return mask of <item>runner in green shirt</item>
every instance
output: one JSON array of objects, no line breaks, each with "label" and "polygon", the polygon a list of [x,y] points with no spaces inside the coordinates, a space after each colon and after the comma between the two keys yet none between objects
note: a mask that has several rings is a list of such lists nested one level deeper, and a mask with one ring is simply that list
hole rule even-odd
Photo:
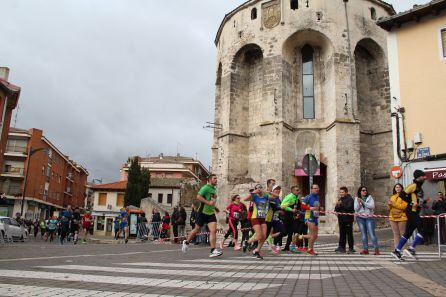
[{"label": "runner in green shirt", "polygon": [[283,223],[286,231],[287,237],[286,245],[282,251],[290,251],[290,246],[295,227],[295,221],[294,217],[298,210],[293,207],[298,203],[298,195],[300,191],[299,187],[293,186],[290,193],[283,199],[281,205],[281,209],[285,211],[283,219]]},{"label": "runner in green shirt", "polygon": [[215,186],[217,185],[217,178],[215,174],[211,174],[208,179],[208,183],[202,187],[199,191],[197,196],[197,200],[201,203],[199,208],[197,212],[196,225],[189,235],[187,239],[183,241],[182,250],[185,254],[187,252],[189,244],[200,230],[202,226],[207,225],[210,233],[210,243],[211,249],[209,257],[215,257],[223,255],[222,250],[216,249],[216,241],[217,221],[215,213],[220,211],[215,207],[216,199],[217,198]]}]

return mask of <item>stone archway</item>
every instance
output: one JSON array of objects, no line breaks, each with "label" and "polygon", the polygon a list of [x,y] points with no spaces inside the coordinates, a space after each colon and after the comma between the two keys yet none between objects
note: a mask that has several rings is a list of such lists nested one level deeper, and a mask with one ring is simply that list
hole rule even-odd
[{"label": "stone archway", "polygon": [[358,117],[360,121],[360,155],[361,183],[367,186],[372,194],[382,202],[386,200],[386,195],[390,193],[391,182],[388,176],[388,171],[393,163],[390,107],[390,93],[387,60],[383,50],[374,40],[367,38],[358,42],[355,49],[355,63]]}]

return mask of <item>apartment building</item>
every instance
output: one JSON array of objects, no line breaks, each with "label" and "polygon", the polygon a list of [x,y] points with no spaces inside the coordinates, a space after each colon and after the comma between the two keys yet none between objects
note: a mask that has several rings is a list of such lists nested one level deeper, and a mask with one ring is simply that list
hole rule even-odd
[{"label": "apartment building", "polygon": [[22,212],[22,200],[24,196],[23,215],[26,219],[46,218],[55,212],[65,208],[69,205],[83,208],[85,203],[86,189],[88,171],[60,151],[48,138],[43,135],[43,131],[35,128],[27,130],[10,128],[5,152],[3,153],[4,163],[0,177],[0,190],[7,199],[3,199],[0,205],[0,214],[10,216]]}]

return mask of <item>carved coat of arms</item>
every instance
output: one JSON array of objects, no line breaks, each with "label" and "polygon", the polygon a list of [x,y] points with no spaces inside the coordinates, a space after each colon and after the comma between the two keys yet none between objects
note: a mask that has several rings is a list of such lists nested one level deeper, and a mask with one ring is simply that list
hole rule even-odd
[{"label": "carved coat of arms", "polygon": [[279,24],[281,20],[281,4],[280,0],[273,0],[262,5],[262,22],[264,27],[269,29],[273,28]]}]

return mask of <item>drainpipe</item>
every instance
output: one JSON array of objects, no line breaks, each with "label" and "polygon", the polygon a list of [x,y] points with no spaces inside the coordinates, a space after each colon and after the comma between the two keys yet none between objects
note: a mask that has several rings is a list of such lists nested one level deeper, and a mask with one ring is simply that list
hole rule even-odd
[{"label": "drainpipe", "polygon": [[351,104],[352,116],[354,120],[358,120],[357,119],[355,112],[354,98],[353,85],[354,81],[353,76],[353,58],[351,50],[350,28],[349,24],[348,13],[347,2],[350,0],[343,0],[344,4],[344,8],[346,21],[347,31],[348,52],[350,63],[350,84],[351,84],[350,88]]},{"label": "drainpipe", "polygon": [[0,128],[0,141],[3,135],[3,130],[5,119],[6,112],[8,103],[8,97],[6,94],[5,99],[2,115],[2,118]]}]

